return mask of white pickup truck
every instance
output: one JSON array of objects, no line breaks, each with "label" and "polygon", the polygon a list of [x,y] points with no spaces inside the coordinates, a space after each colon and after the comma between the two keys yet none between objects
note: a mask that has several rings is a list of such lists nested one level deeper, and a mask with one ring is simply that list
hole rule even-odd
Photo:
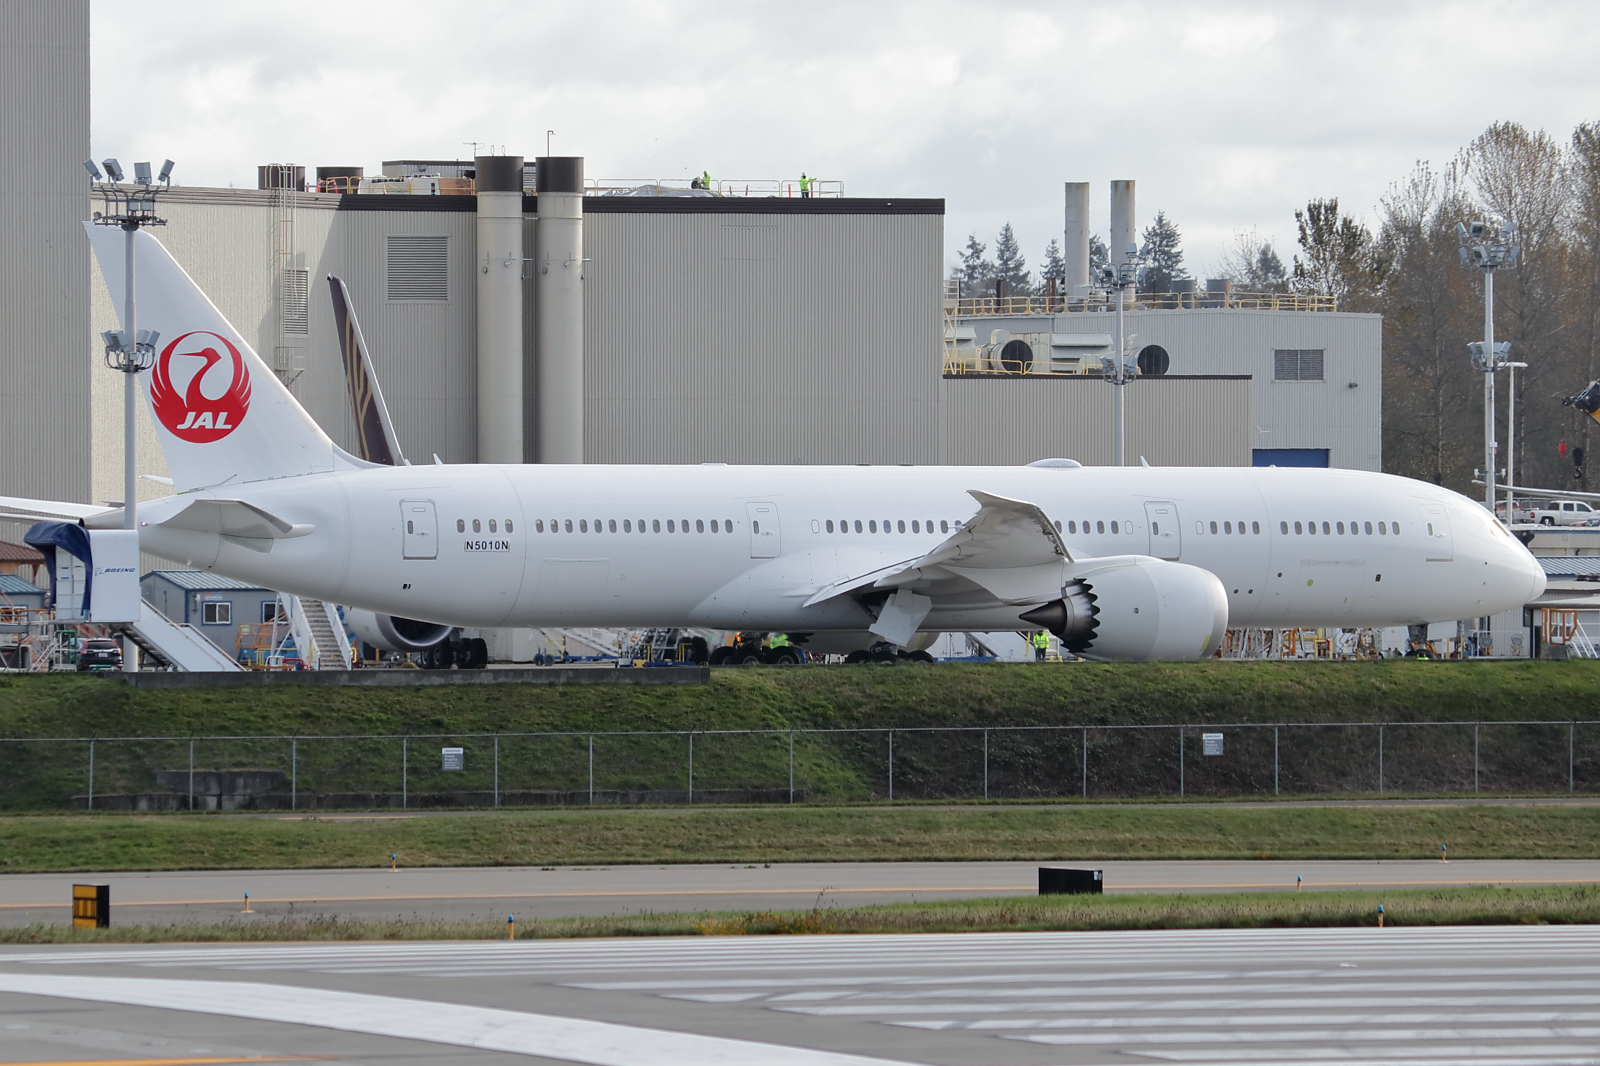
[{"label": "white pickup truck", "polygon": [[[1517,500],[1513,523],[1529,523],[1547,526],[1600,526],[1600,510],[1589,503],[1579,500],[1546,499],[1542,500]],[[1499,508],[1502,518],[1505,510],[1503,503]]]}]

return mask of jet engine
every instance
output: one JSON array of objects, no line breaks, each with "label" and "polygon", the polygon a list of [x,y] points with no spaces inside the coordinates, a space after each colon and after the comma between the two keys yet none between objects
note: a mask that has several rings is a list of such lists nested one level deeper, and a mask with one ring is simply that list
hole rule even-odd
[{"label": "jet engine", "polygon": [[1213,573],[1197,567],[1138,555],[1087,561],[1074,569],[1061,597],[1020,615],[1022,621],[1048,629],[1060,638],[1065,649],[1091,659],[1120,661],[1195,660],[1214,653],[1220,645],[1229,618],[1225,589]]},{"label": "jet engine", "polygon": [[452,626],[380,614],[360,609],[346,608],[345,621],[348,627],[368,644],[386,651],[397,652],[419,652],[435,646],[446,640],[453,630]]}]

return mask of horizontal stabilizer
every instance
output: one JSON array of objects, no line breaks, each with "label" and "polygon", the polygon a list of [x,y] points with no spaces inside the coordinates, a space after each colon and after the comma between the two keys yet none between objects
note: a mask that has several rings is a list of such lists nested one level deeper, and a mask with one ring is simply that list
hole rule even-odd
[{"label": "horizontal stabilizer", "polygon": [[0,496],[0,517],[28,521],[35,521],[41,518],[87,520],[95,517],[115,514],[121,516],[122,506],[88,505],[65,502]]},{"label": "horizontal stabilizer", "polygon": [[242,501],[229,499],[197,499],[177,514],[161,523],[161,527],[253,540],[271,540],[295,538],[315,532],[315,525],[291,523],[256,506]]}]

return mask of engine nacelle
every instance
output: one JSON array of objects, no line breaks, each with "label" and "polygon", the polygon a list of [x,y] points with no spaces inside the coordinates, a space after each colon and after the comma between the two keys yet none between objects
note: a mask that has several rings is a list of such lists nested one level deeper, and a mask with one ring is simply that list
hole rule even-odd
[{"label": "engine nacelle", "polygon": [[1124,556],[1086,561],[1074,567],[1061,598],[1020,615],[1022,621],[1041,626],[1058,635],[1066,649],[1087,658],[1112,661],[1182,661],[1202,658],[1218,650],[1228,624],[1228,607],[1225,589],[1215,575],[1199,567],[1141,556]]},{"label": "engine nacelle", "polygon": [[345,612],[345,625],[369,645],[391,652],[418,652],[434,646],[447,639],[453,630],[452,626],[385,615],[362,609],[347,608]]}]

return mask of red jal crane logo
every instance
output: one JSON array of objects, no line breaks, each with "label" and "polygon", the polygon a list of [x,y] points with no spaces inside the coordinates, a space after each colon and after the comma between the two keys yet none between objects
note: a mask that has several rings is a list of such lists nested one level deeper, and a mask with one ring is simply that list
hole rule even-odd
[{"label": "red jal crane logo", "polygon": [[[212,443],[229,435],[243,420],[249,408],[252,386],[242,353],[226,338],[209,331],[194,331],[178,337],[162,351],[153,370],[150,389],[152,407],[159,421],[178,438],[196,444]],[[218,348],[226,349],[226,360]]]}]

